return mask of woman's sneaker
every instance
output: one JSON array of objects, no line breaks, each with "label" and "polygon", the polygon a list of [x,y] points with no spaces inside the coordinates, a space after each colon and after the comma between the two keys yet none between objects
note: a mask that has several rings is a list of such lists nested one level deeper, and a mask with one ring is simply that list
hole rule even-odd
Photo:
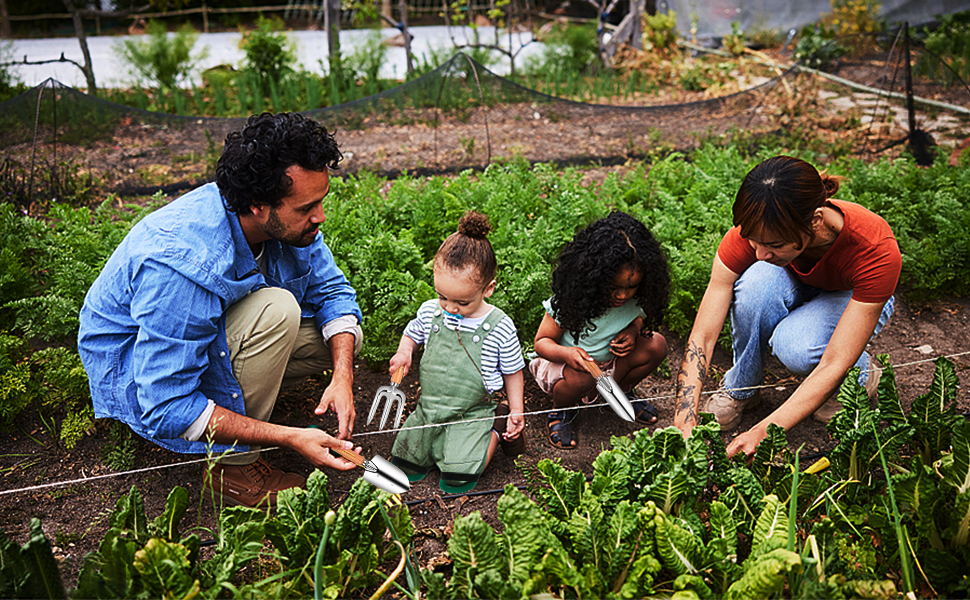
[{"label": "woman's sneaker", "polygon": [[[842,410],[842,403],[838,401],[839,389],[826,400],[826,402],[813,413],[813,419],[823,424],[827,424],[836,413]],[[881,376],[882,369],[876,368],[871,368],[865,387],[869,401],[877,398],[878,386]]]},{"label": "woman's sneaker", "polygon": [[713,413],[722,431],[732,431],[739,425],[744,411],[757,407],[761,401],[760,390],[756,390],[751,397],[744,399],[738,399],[731,396],[725,388],[721,387],[709,397],[705,412]]}]

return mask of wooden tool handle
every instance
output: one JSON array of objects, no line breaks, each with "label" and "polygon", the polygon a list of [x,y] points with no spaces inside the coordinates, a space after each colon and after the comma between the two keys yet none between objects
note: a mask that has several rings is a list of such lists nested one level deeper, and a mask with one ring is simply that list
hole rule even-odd
[{"label": "wooden tool handle", "polygon": [[404,367],[403,365],[396,370],[391,379],[392,383],[396,384],[400,384],[403,379]]},{"label": "wooden tool handle", "polygon": [[584,363],[587,369],[594,378],[599,379],[602,375],[602,371],[596,363],[595,361],[588,361]]},{"label": "wooden tool handle", "polygon": [[334,451],[357,466],[359,467],[363,467],[365,459],[364,457],[350,450],[339,448],[332,448]]}]

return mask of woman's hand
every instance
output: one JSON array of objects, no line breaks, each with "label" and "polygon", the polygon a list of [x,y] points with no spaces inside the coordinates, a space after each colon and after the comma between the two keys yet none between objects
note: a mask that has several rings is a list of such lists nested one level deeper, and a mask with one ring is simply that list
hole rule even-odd
[{"label": "woman's hand", "polygon": [[762,429],[759,425],[735,437],[728,445],[726,451],[729,458],[742,451],[747,457],[749,463],[752,459],[758,445],[767,435],[766,429]]}]

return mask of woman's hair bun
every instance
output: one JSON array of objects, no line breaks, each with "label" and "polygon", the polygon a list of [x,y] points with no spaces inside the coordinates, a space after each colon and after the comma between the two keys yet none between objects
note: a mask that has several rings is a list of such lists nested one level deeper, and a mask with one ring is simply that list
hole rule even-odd
[{"label": "woman's hair bun", "polygon": [[458,233],[476,239],[485,239],[491,230],[489,219],[486,215],[473,211],[468,211],[461,218],[458,225]]},{"label": "woman's hair bun", "polygon": [[825,195],[825,198],[833,198],[837,193],[840,186],[841,177],[829,174],[823,171],[820,175],[821,180]]}]

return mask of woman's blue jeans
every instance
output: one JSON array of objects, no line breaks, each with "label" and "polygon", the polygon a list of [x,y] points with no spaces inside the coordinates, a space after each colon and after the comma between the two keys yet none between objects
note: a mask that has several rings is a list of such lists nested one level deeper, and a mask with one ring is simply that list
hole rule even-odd
[{"label": "woman's blue jeans", "polygon": [[[808,374],[818,365],[839,320],[852,295],[851,291],[827,291],[801,283],[787,269],[759,261],[748,268],[736,282],[730,314],[733,340],[734,365],[724,377],[725,390],[739,390],[729,395],[742,401],[756,392],[752,388],[761,384],[766,357],[769,350],[792,372],[801,375]],[[854,366],[861,368],[859,383],[864,386],[868,380],[870,356],[864,351]],[[894,299],[890,298],[883,309],[873,335],[879,332],[888,321],[894,310]]]}]

